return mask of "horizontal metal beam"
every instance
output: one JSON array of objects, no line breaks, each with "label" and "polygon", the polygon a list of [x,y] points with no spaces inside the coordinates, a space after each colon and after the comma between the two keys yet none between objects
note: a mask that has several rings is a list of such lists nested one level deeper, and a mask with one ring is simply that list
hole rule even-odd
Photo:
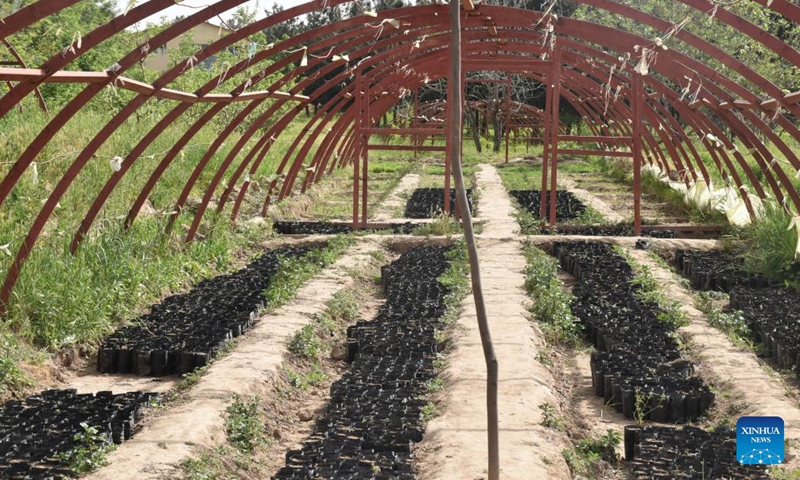
[{"label": "horizontal metal beam", "polygon": [[372,144],[368,144],[367,148],[371,150],[378,150],[401,151],[446,151],[446,147],[430,146],[423,146],[401,145],[388,145]]},{"label": "horizontal metal beam", "polygon": [[529,58],[522,57],[516,62],[512,62],[505,59],[463,59],[463,67],[465,71],[484,70],[506,70],[510,71],[531,70],[542,70],[552,66],[552,61],[534,60]]},{"label": "horizontal metal beam", "polygon": [[563,141],[586,142],[618,143],[629,142],[633,139],[630,137],[624,136],[576,136],[562,135],[558,137],[559,142]]},{"label": "horizontal metal beam", "polygon": [[469,78],[464,80],[465,83],[504,83],[508,81],[504,78],[500,79],[469,79]]},{"label": "horizontal metal beam", "polygon": [[615,151],[600,150],[566,149],[559,149],[558,152],[559,154],[570,155],[587,155],[594,156],[617,157],[633,157],[633,152]]},{"label": "horizontal metal beam", "polygon": [[442,128],[437,126],[433,126],[429,128],[422,127],[414,128],[364,128],[360,130],[362,134],[373,135],[415,135],[419,134],[430,135],[443,135],[447,132]]},{"label": "horizontal metal beam", "polygon": [[264,91],[246,92],[238,95],[224,94],[209,94],[201,96],[177,90],[163,88],[158,91],[153,85],[121,76],[116,76],[106,72],[59,71],[49,76],[44,70],[38,69],[12,68],[0,68],[0,81],[12,81],[17,82],[32,81],[42,81],[46,83],[77,83],[96,84],[108,82],[111,78],[115,87],[136,92],[141,94],[189,103],[227,103],[248,101],[265,98],[281,98],[302,101],[308,101],[309,97],[302,95],[294,95],[289,93],[277,91]]}]

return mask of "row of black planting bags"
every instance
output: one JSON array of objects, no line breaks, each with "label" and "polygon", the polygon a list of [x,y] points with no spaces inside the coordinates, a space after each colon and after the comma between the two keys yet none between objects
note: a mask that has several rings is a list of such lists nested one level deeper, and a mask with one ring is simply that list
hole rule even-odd
[{"label": "row of black planting bags", "polygon": [[209,363],[216,353],[231,339],[240,335],[252,327],[255,313],[264,304],[263,292],[270,287],[271,277],[277,273],[281,257],[301,257],[309,252],[313,247],[284,247],[267,252],[250,264],[235,272],[200,281],[188,293],[169,296],[159,304],[154,305],[149,313],[141,316],[106,338],[98,352],[98,371],[105,373],[131,373],[155,376],[188,373]]},{"label": "row of black planting bags", "polygon": [[372,321],[360,321],[348,330],[352,366],[331,388],[331,399],[324,416],[317,420],[313,432],[300,449],[286,452],[286,465],[277,472],[275,479],[304,479],[313,478],[346,479],[415,479],[412,445],[422,439],[424,431],[423,411],[428,383],[435,377],[435,331],[441,327],[445,308],[443,300],[448,290],[436,280],[448,268],[447,247],[426,246],[412,250],[381,270],[387,300]]},{"label": "row of black planting bags", "polygon": [[693,375],[693,365],[682,356],[675,338],[675,328],[658,318],[664,313],[656,303],[643,300],[638,295],[640,288],[634,281],[635,273],[627,261],[607,244],[588,242],[556,242],[554,246],[554,253],[563,269],[575,276],[578,282],[572,291],[575,297],[572,310],[583,326],[585,335],[596,349],[591,359],[594,392],[628,418],[640,417],[661,422],[681,422],[695,419],[706,411],[713,403],[714,395],[702,380]]},{"label": "row of black planting bags", "polygon": [[[633,224],[629,225],[604,226],[592,225],[570,225],[566,227],[557,228],[551,233],[586,236],[634,236]],[[587,209],[586,205],[571,192],[566,190],[557,190],[556,205],[556,217],[559,221],[575,219],[582,215]],[[536,218],[540,218],[541,195],[539,190],[512,190],[508,193],[517,201],[519,205]],[[657,238],[675,238],[675,232],[664,230],[650,230],[642,232],[642,235]],[[546,219],[549,215],[551,202],[548,190],[546,200]],[[542,231],[546,233],[552,232],[549,227],[543,227]]]},{"label": "row of black planting bags", "polygon": [[765,465],[742,465],[737,462],[736,435],[735,431],[724,429],[709,431],[689,426],[671,427],[633,425],[624,427],[624,445],[625,457],[628,462],[632,478],[644,480],[660,479],[700,480],[715,479],[738,480],[766,480],[771,478]]},{"label": "row of black planting bags", "polygon": [[[273,224],[273,231],[282,235],[316,235],[314,234],[324,235],[347,234],[355,231],[352,225],[328,222],[300,221],[275,221]],[[407,222],[405,223],[393,223],[387,224],[385,228],[376,229],[376,228],[359,229],[358,231],[370,233],[388,230],[395,234],[410,234],[423,224]]]},{"label": "row of black planting bags", "polygon": [[[282,256],[301,256],[309,252],[310,248],[281,248],[268,252],[246,267],[233,273],[201,281],[189,293],[170,296],[152,307],[151,312],[135,320],[106,338],[98,352],[98,369],[102,372],[135,373],[142,375],[164,375],[189,372],[208,363],[218,349],[222,348],[227,340],[240,335],[252,326],[255,312],[263,303],[263,291],[268,288]],[[0,478],[59,478],[72,476],[68,459],[63,455],[71,450],[90,447],[84,443],[94,440],[121,443],[134,433],[143,408],[159,398],[156,394],[138,392],[114,395],[110,392],[79,394],[74,390],[49,390],[21,401],[13,400],[0,407]]]},{"label": "row of black planting bags", "polygon": [[[675,338],[676,331],[658,318],[663,313],[658,305],[639,298],[640,287],[635,281],[635,272],[629,263],[608,244],[584,242],[555,243],[553,252],[562,268],[577,278],[572,310],[581,322],[586,337],[596,349],[591,358],[592,377],[596,395],[627,417],[666,423],[692,422],[704,414],[714,401],[714,395],[701,379],[693,375],[693,364],[682,357]],[[640,479],[769,479],[765,467],[743,466],[736,461],[735,432],[728,430],[708,431],[687,426],[678,427],[634,425],[626,427],[624,436],[625,456],[633,478]]]},{"label": "row of black planting bags", "polygon": [[[575,219],[584,213],[588,207],[572,193],[566,190],[556,190],[556,219],[563,220]],[[523,208],[536,217],[540,217],[541,197],[541,190],[510,190],[509,193],[519,204]],[[549,215],[551,203],[550,195],[550,191],[546,191],[546,197],[545,210],[547,219]]]},{"label": "row of black planting bags", "polygon": [[[406,204],[404,218],[423,219],[428,219],[442,214],[445,204],[443,188],[418,188],[413,191]],[[450,189],[449,212],[452,217],[456,209],[456,189]],[[474,207],[472,196],[472,189],[467,189],[467,198],[470,211],[473,211]]]},{"label": "row of black planting bags", "polygon": [[79,394],[74,390],[48,390],[21,401],[17,400],[7,401],[0,409],[0,479],[30,479],[71,478],[74,474],[70,467],[70,459],[63,455],[71,450],[92,447],[89,443],[96,441],[120,444],[132,436],[142,415],[142,410],[158,399],[158,394],[135,392],[115,395],[110,392],[99,392],[95,394]]},{"label": "row of black planting bags", "polygon": [[741,311],[742,316],[749,328],[755,341],[763,344],[764,352],[778,364],[779,368],[786,369],[795,368],[800,374],[800,292],[760,275],[746,272],[742,260],[730,254],[717,251],[700,252],[683,250],[676,253],[677,268],[691,283],[693,289],[704,291],[714,290],[730,293],[729,309]]}]

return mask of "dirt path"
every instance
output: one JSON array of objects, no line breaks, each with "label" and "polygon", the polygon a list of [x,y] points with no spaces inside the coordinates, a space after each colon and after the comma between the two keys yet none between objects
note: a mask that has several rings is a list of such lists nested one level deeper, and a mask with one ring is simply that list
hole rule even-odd
[{"label": "dirt path", "polygon": [[324,309],[327,301],[331,299],[334,293],[352,283],[348,270],[359,267],[369,261],[369,253],[379,248],[379,243],[365,240],[352,248],[332,266],[304,286],[293,301],[271,314],[262,316],[254,328],[241,338],[233,352],[215,362],[208,371],[191,390],[182,395],[178,403],[168,406],[162,413],[147,419],[142,431],[109,455],[110,465],[86,478],[116,480],[124,478],[150,479],[179,477],[177,464],[192,455],[195,446],[213,447],[224,439],[222,414],[229,403],[232,393],[246,394],[262,388],[264,383],[274,381],[282,362],[286,338],[309,321],[311,315]]},{"label": "dirt path", "polygon": [[[604,215],[608,212],[613,212],[624,220],[633,221],[633,192],[631,187],[614,181],[598,173],[569,173],[559,177],[559,183],[576,192],[585,192],[599,208],[594,207]],[[643,193],[641,207],[642,218],[647,221],[664,224],[689,224],[689,219],[685,213],[664,202],[660,202],[654,194]],[[615,221],[609,215],[608,220]],[[622,214],[616,212],[622,212],[628,215]]]},{"label": "dirt path", "polygon": [[581,201],[588,206],[599,212],[608,222],[613,223],[623,222],[630,219],[628,216],[624,215],[603,200],[586,190],[577,186],[575,181],[567,177],[559,178],[559,183],[566,189],[574,194]]},{"label": "dirt path", "polygon": [[[501,478],[506,479],[570,479],[570,474],[560,452],[570,446],[565,434],[542,426],[539,405],[547,403],[555,406],[559,404],[554,392],[555,381],[550,373],[537,359],[537,351],[543,344],[541,337],[527,318],[523,305],[528,301],[522,289],[524,278],[521,270],[525,264],[515,232],[518,227],[511,214],[513,208],[495,168],[482,164],[477,183],[481,189],[481,212],[487,220],[479,241],[482,279],[494,344],[497,352],[500,375],[499,394]],[[477,325],[473,299],[470,295],[462,305],[463,311],[457,326],[464,333],[455,340],[445,375],[446,381],[445,394],[440,409],[443,414],[430,422],[419,452],[422,479],[486,479],[487,459],[486,381],[484,360]]]},{"label": "dirt path", "polygon": [[[800,409],[796,400],[789,397],[785,387],[777,376],[768,375],[753,352],[736,346],[720,331],[708,325],[702,312],[693,307],[694,300],[690,293],[676,281],[671,272],[665,269],[641,250],[635,250],[630,252],[634,259],[649,268],[654,276],[665,289],[667,297],[682,304],[681,310],[687,314],[691,322],[688,326],[678,329],[682,336],[690,341],[692,350],[699,358],[698,369],[707,381],[713,381],[718,387],[717,397],[726,396],[743,407],[733,420],[745,415],[762,416],[781,416],[785,423],[785,438],[793,441],[794,446],[800,444]],[[793,468],[800,468],[800,456],[787,448],[786,466]]]},{"label": "dirt path", "polygon": [[79,393],[95,393],[99,391],[112,391],[114,394],[137,391],[157,392],[162,393],[174,388],[178,382],[178,378],[173,376],[167,377],[142,377],[138,375],[126,374],[100,374],[93,363],[87,363],[71,378],[64,378],[65,384],[58,387],[77,389]]},{"label": "dirt path", "polygon": [[421,178],[419,174],[415,173],[410,173],[405,175],[376,210],[374,216],[374,220],[381,221],[392,219],[397,217],[395,210],[405,208],[406,200],[403,196],[404,192],[409,192],[418,186]]}]

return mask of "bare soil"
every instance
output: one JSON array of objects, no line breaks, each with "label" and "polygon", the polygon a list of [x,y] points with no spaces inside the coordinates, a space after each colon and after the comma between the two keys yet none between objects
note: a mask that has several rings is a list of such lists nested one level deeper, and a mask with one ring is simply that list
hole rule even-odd
[{"label": "bare soil", "polygon": [[[537,351],[545,345],[541,334],[527,318],[524,305],[528,300],[522,288],[524,259],[519,238],[513,234],[518,227],[511,214],[513,208],[494,167],[483,164],[477,180],[481,190],[481,211],[487,221],[478,241],[484,294],[500,370],[499,395],[501,477],[505,479],[570,479],[570,472],[560,453],[570,445],[565,433],[541,426],[540,404],[560,405],[553,388],[555,381],[549,371],[537,358]],[[461,333],[454,341],[445,375],[445,391],[439,407],[441,415],[430,422],[418,450],[421,479],[486,479],[488,465],[486,401],[486,371],[478,329],[473,298],[469,296],[462,305],[462,312],[456,326]]]},{"label": "bare soil", "polygon": [[[325,381],[306,390],[290,387],[285,381],[276,381],[265,393],[262,405],[266,419],[266,428],[268,435],[274,439],[270,445],[254,453],[253,458],[258,463],[258,470],[261,474],[252,478],[264,478],[264,473],[270,476],[286,464],[286,451],[301,448],[303,443],[313,431],[316,419],[323,415],[330,400],[330,386],[349,368],[349,364],[341,360],[340,354],[345,352],[343,348],[338,354],[331,351],[329,357],[319,362],[319,366],[327,377]],[[373,275],[380,272],[374,262],[372,267],[363,272],[366,278],[356,279],[354,287],[359,297],[359,316],[364,319],[374,318],[384,301],[383,297],[376,294],[378,289],[366,284]],[[285,365],[296,372],[302,372],[305,363],[285,352]],[[236,471],[237,476],[243,476],[246,472]],[[389,256],[387,262],[395,259]]]},{"label": "bare soil", "polygon": [[[625,221],[629,219],[628,217],[619,213],[619,210],[615,209],[599,196],[583,188],[578,187],[575,181],[567,177],[559,179],[559,183],[566,189],[571,192],[586,205],[596,210],[611,223],[616,223]],[[591,190],[597,191],[596,187]]]},{"label": "bare soil", "polygon": [[[571,190],[583,200],[601,213],[610,221],[615,222],[621,220],[633,221],[633,192],[632,187],[626,187],[593,173],[589,174],[569,173],[559,177],[559,183]],[[643,193],[641,207],[643,221],[665,224],[689,224],[689,218],[681,211],[666,203],[659,202],[656,196],[649,194]],[[587,196],[586,201],[582,196]]]},{"label": "bare soil", "polygon": [[406,201],[403,194],[411,191],[417,187],[421,178],[419,174],[413,173],[409,173],[404,176],[395,188],[391,191],[378,209],[377,208],[374,217],[374,221],[384,221],[398,217],[396,213],[405,207]]}]

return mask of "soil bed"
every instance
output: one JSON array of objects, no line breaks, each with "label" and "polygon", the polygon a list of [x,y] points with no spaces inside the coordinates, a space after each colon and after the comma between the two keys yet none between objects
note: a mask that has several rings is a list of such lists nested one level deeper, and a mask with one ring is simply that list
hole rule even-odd
[{"label": "soil bed", "polygon": [[113,372],[157,376],[190,372],[207,364],[227,341],[242,334],[252,326],[256,311],[263,305],[263,291],[269,287],[271,278],[277,271],[280,257],[299,257],[311,251],[311,247],[279,248],[268,252],[251,264],[236,272],[201,281],[188,293],[168,297],[159,304],[153,306],[150,313],[142,316],[105,339],[98,353],[98,371],[105,373]]},{"label": "soil bed", "polygon": [[[419,188],[414,190],[407,202],[405,210],[405,218],[420,218],[427,219],[441,214],[444,210],[444,188]],[[455,189],[451,189],[450,194],[450,216],[454,214],[456,208],[455,195]],[[467,194],[470,210],[474,212],[474,206],[472,198],[472,189],[467,189]]]},{"label": "soil bed", "polygon": [[[324,234],[328,235],[335,234],[347,234],[354,231],[353,226],[340,223],[303,221],[275,221],[273,225],[273,231],[282,235],[303,235]],[[390,230],[392,234],[411,234],[417,228],[424,224],[419,223],[393,223],[387,224],[387,228],[381,229],[370,228],[357,230],[360,232],[375,233]]]},{"label": "soil bed", "polygon": [[577,279],[577,285],[573,289],[574,300],[571,311],[581,320],[585,335],[596,349],[591,356],[592,382],[595,394],[626,417],[661,422],[682,422],[695,420],[712,406],[714,395],[702,380],[693,375],[693,365],[682,356],[675,338],[675,328],[658,318],[663,313],[657,304],[639,298],[640,287],[635,284],[633,268],[607,244],[582,242],[568,243],[554,243],[554,253],[562,268]]},{"label": "soil bed", "polygon": [[396,261],[382,269],[382,279],[387,299],[372,322],[360,322],[348,329],[348,356],[353,362],[350,370],[331,387],[331,400],[324,416],[317,420],[313,433],[300,450],[291,450],[286,453],[286,466],[280,469],[274,478],[348,478],[415,479],[412,444],[422,440],[424,429],[423,413],[426,402],[423,398],[429,381],[435,377],[434,361],[437,348],[435,334],[445,310],[443,300],[448,290],[436,280],[449,267],[446,257],[447,247],[428,246],[415,249],[404,254]]},{"label": "soil bed", "polygon": [[79,394],[74,390],[48,390],[21,401],[7,401],[0,409],[0,478],[52,478],[73,477],[74,473],[66,461],[55,456],[79,448],[89,449],[96,447],[91,445],[80,445],[75,438],[77,434],[84,433],[84,426],[95,428],[99,436],[107,443],[122,443],[133,435],[142,416],[142,409],[148,406],[152,399],[158,399],[158,394],[136,392],[114,395],[110,392],[99,392],[95,394]]}]

